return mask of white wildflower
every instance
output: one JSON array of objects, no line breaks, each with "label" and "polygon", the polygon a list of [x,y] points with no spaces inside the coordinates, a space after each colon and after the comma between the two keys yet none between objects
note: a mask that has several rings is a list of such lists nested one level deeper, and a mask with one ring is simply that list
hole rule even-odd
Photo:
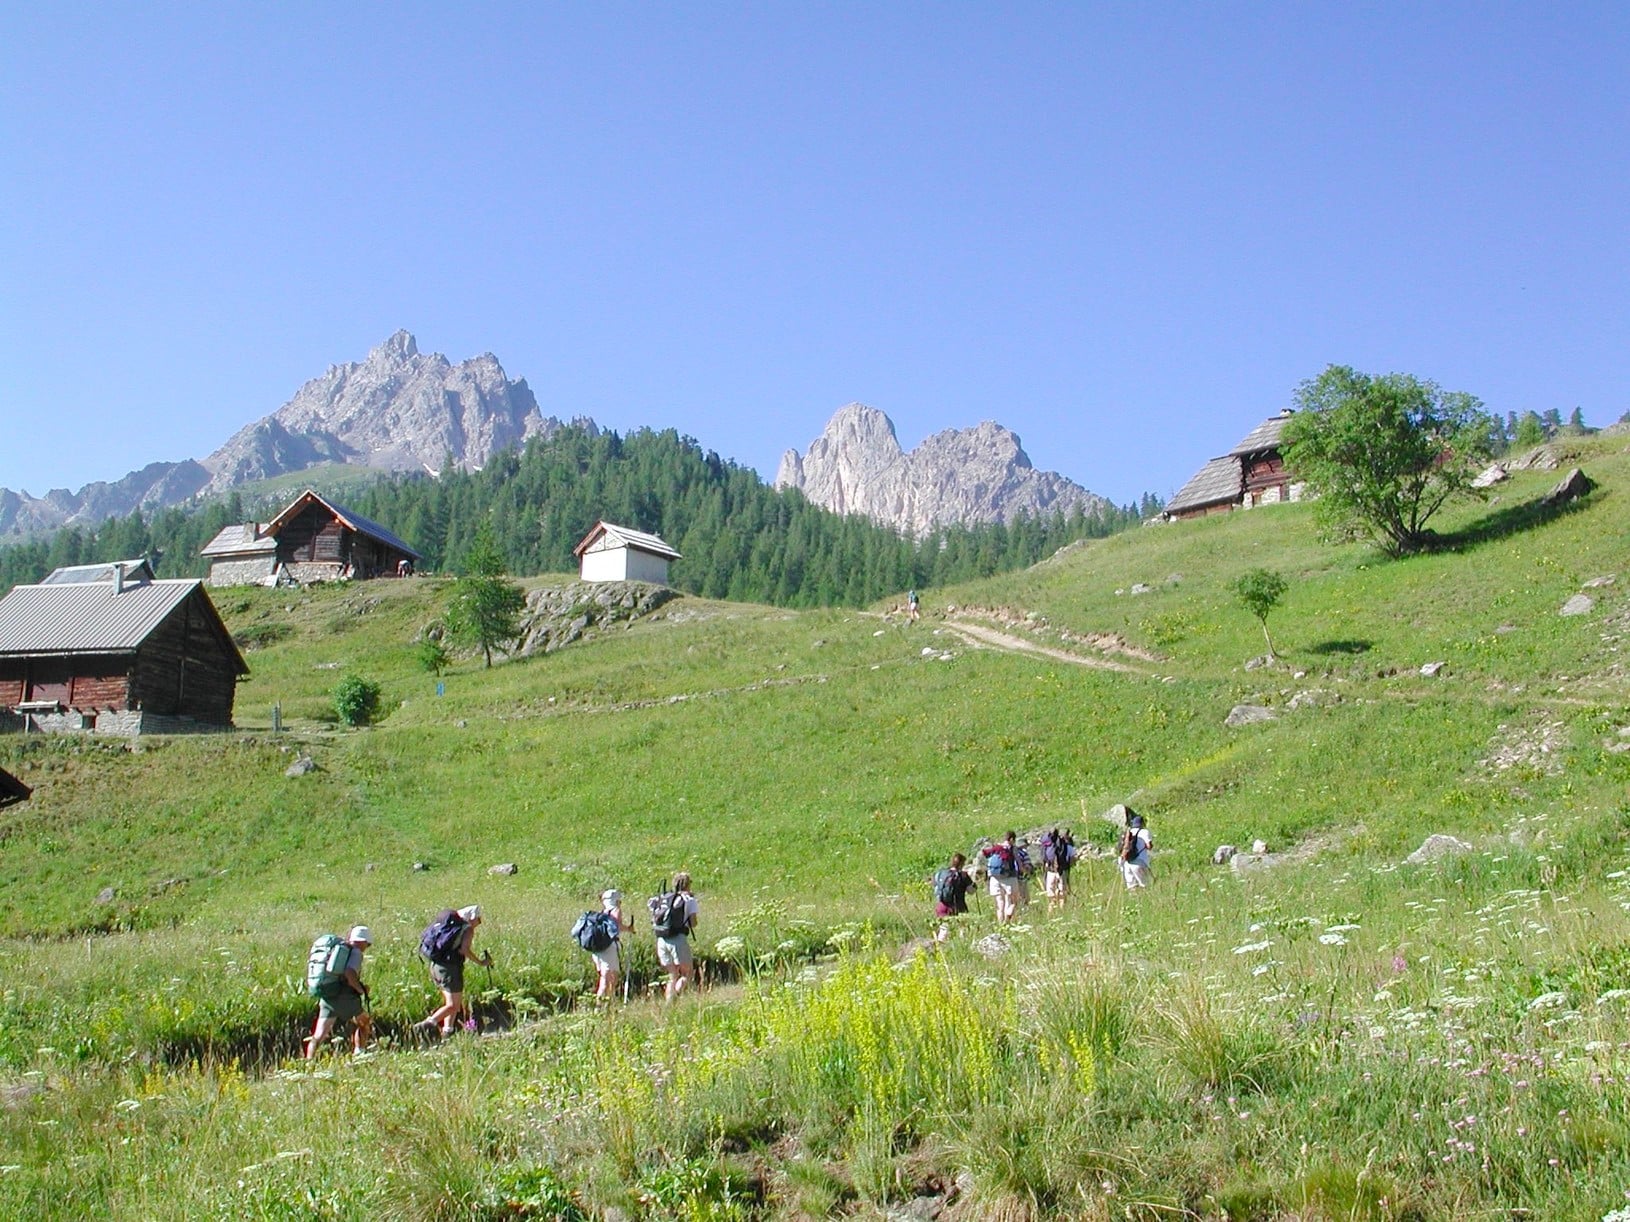
[{"label": "white wildflower", "polygon": [[1318,940],[1321,944],[1333,946],[1348,945],[1348,940],[1343,934],[1336,932],[1327,932],[1319,935]]},{"label": "white wildflower", "polygon": [[1534,998],[1527,1007],[1530,1012],[1541,1010],[1561,1007],[1566,1004],[1567,998],[1565,993],[1557,991],[1542,994]]},{"label": "white wildflower", "polygon": [[1257,942],[1244,944],[1233,948],[1232,953],[1236,955],[1242,955],[1260,952],[1267,949],[1272,945],[1272,940],[1268,939]]},{"label": "white wildflower", "polygon": [[119,1101],[115,1106],[116,1110],[131,1112],[140,1109],[141,1105],[140,1101],[132,1098]]}]

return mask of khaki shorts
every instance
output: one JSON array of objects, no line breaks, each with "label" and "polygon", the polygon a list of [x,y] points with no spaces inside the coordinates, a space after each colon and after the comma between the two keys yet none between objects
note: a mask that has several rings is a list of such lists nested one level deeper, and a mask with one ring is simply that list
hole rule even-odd
[{"label": "khaki shorts", "polygon": [[448,964],[430,962],[430,973],[433,983],[442,991],[452,994],[461,994],[464,990],[464,961],[460,959]]},{"label": "khaki shorts", "polygon": [[657,937],[656,942],[658,961],[662,968],[691,965],[693,958],[687,935],[680,935],[673,937]]},{"label": "khaki shorts", "polygon": [[338,1023],[344,1023],[356,1018],[362,1012],[362,996],[345,985],[341,985],[330,994],[319,996],[319,1017],[332,1018]]},{"label": "khaki shorts", "polygon": [[615,973],[620,970],[619,951],[618,943],[614,941],[606,949],[599,951],[591,951],[590,955],[597,968],[603,971]]}]

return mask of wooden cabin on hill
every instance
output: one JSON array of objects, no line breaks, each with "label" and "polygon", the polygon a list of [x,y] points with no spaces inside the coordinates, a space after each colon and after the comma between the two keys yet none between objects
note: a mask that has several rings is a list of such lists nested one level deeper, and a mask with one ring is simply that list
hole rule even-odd
[{"label": "wooden cabin on hill", "polygon": [[71,570],[58,570],[39,584],[14,587],[0,602],[0,729],[97,732],[129,735],[228,728],[231,724],[236,683],[249,669],[200,580],[154,578],[145,560],[105,565],[106,577],[90,578]]},{"label": "wooden cabin on hill", "polygon": [[656,535],[600,521],[573,550],[580,562],[580,579],[586,582],[635,581],[667,586],[669,562],[683,558],[681,554]]},{"label": "wooden cabin on hill", "polygon": [[381,525],[330,502],[308,489],[267,524],[246,523],[224,527],[199,553],[211,560],[210,586],[295,584],[409,575],[423,557]]},{"label": "wooden cabin on hill", "polygon": [[1161,517],[1167,521],[1197,517],[1300,499],[1302,484],[1295,482],[1285,468],[1281,443],[1285,427],[1294,414],[1289,409],[1259,424],[1225,455],[1208,461],[1165,506]]}]

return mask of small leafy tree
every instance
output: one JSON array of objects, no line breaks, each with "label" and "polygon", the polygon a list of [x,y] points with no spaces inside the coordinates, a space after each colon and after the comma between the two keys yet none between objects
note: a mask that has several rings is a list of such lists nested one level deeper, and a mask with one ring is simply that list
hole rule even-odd
[{"label": "small leafy tree", "polygon": [[381,689],[379,684],[350,673],[342,678],[336,688],[333,697],[334,708],[339,720],[347,726],[367,725],[378,715],[381,699]]},{"label": "small leafy tree", "polygon": [[1270,658],[1277,656],[1267,625],[1267,617],[1277,605],[1288,587],[1286,581],[1278,572],[1263,568],[1256,568],[1245,573],[1231,583],[1230,588],[1248,611],[1260,621],[1266,641]]},{"label": "small leafy tree", "polygon": [[1479,400],[1469,394],[1444,391],[1436,385],[1404,374],[1371,375],[1332,365],[1317,378],[1301,383],[1295,394],[1298,409],[1285,429],[1286,466],[1318,495],[1318,512],[1330,536],[1371,538],[1393,557],[1421,550],[1432,541],[1425,524],[1452,496],[1479,494],[1470,483],[1491,450],[1494,429]]},{"label": "small leafy tree", "polygon": [[419,641],[415,647],[415,659],[422,670],[439,678],[449,663],[449,656],[442,642],[438,639],[427,636]]},{"label": "small leafy tree", "polygon": [[504,564],[489,528],[483,526],[466,557],[465,574],[455,581],[445,617],[447,637],[456,644],[482,650],[487,668],[491,666],[493,649],[515,640],[520,636],[520,614],[526,605],[524,591],[514,583],[504,580]]}]

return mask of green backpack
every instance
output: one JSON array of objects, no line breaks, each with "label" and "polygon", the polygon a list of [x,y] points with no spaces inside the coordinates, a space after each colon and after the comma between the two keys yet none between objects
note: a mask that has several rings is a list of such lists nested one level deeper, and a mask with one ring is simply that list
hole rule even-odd
[{"label": "green backpack", "polygon": [[349,960],[351,948],[345,940],[334,934],[324,934],[315,939],[308,957],[306,980],[308,993],[314,997],[322,997],[332,992],[344,979],[344,972]]}]

